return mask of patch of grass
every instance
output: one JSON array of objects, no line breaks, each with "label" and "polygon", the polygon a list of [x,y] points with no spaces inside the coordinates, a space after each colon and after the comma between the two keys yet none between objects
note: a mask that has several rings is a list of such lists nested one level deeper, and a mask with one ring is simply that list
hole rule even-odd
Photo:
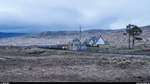
[{"label": "patch of grass", "polygon": [[150,62],[150,58],[138,57],[134,57],[134,59],[140,60],[138,59],[145,61]]},{"label": "patch of grass", "polygon": [[133,55],[133,56],[124,55],[114,54],[106,54],[94,53],[80,52],[74,51],[60,50],[46,50],[45,54],[46,53],[45,55],[59,55],[72,56],[93,56],[102,57],[106,57],[110,58],[108,57],[112,58],[116,57],[127,58],[130,60],[141,60],[145,61],[150,62],[150,58],[141,57],[137,57]]},{"label": "patch of grass", "polygon": [[99,54],[93,54],[93,56],[98,56],[111,57],[123,57],[121,55],[117,54],[101,54],[97,53]]},{"label": "patch of grass", "polygon": [[109,48],[99,47],[88,47],[88,50],[96,51],[99,50],[109,50]]},{"label": "patch of grass", "polygon": [[45,50],[44,56],[45,55],[58,55],[59,53],[59,51],[55,50]]},{"label": "patch of grass", "polygon": [[129,59],[130,60],[142,60],[148,62],[150,62],[150,58],[144,57],[145,56],[141,57],[138,57],[135,55],[131,56],[130,57],[128,56],[123,56]]},{"label": "patch of grass", "polygon": [[120,48],[108,46],[106,47],[107,46],[102,46],[100,47],[88,47],[88,50],[94,51],[105,50],[119,50],[117,51],[121,50],[128,51],[133,51],[137,49],[135,48],[130,48],[132,49],[124,48]]},{"label": "patch of grass", "polygon": [[134,50],[137,52],[150,52],[150,49],[141,49],[139,50]]},{"label": "patch of grass", "polygon": [[66,51],[64,52],[59,53],[59,54],[64,55],[75,55],[75,53]]},{"label": "patch of grass", "polygon": [[65,55],[78,56],[90,56],[90,54],[79,52],[67,51],[59,53],[59,55]]},{"label": "patch of grass", "polygon": [[85,52],[82,52],[73,51],[63,50],[49,50],[51,49],[47,50],[49,49],[45,50],[46,52],[45,51],[44,55],[63,55],[70,56],[68,55],[73,56],[91,56],[93,55]]},{"label": "patch of grass", "polygon": [[[109,47],[88,47],[88,50],[98,51],[99,50],[122,50],[121,48]],[[134,50],[134,49],[123,48],[123,50]]]}]

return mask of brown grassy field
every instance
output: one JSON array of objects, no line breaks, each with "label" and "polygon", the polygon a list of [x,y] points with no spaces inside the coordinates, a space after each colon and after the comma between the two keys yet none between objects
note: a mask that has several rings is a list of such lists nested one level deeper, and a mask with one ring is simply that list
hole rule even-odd
[{"label": "brown grassy field", "polygon": [[126,55],[108,54],[92,53],[68,51],[60,50],[39,49],[39,48],[18,47],[0,47],[0,82],[150,82],[150,59],[148,56],[144,56],[138,55],[139,56],[133,55]]}]

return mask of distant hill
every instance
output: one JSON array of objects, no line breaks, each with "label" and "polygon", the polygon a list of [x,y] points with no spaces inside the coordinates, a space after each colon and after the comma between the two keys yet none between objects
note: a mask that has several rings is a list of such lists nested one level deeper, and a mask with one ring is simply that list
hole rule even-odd
[{"label": "distant hill", "polygon": [[15,37],[20,36],[29,35],[26,33],[6,33],[0,32],[0,39],[3,38]]},{"label": "distant hill", "polygon": [[[79,38],[79,31],[46,31],[48,32],[44,32],[28,35],[17,37],[2,39],[0,39],[0,45],[18,45],[22,46],[35,45],[47,45],[62,44],[66,44],[70,41],[75,38]],[[125,31],[125,29],[121,29],[119,30],[90,30],[82,31],[82,42],[86,41],[85,40],[90,38],[94,36],[99,36],[100,34],[101,33],[103,37],[104,41],[106,41],[110,43],[110,45],[120,47],[121,45],[126,46],[128,45],[128,37],[123,35],[123,34]],[[136,45],[149,44],[150,44],[150,26],[143,26],[145,27],[141,27],[143,31],[143,34],[140,36],[144,39],[141,41],[136,41]]]}]

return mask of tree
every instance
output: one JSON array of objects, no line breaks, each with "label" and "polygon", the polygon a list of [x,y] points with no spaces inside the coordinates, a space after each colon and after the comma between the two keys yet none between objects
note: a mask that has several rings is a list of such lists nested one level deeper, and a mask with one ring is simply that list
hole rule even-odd
[{"label": "tree", "polygon": [[129,37],[128,38],[129,49],[131,49],[131,35],[132,37],[132,48],[134,48],[135,40],[142,40],[142,38],[136,36],[139,36],[142,32],[142,31],[138,26],[129,24],[128,26],[127,24],[126,31],[127,32]]},{"label": "tree", "polygon": [[142,38],[136,36],[139,36],[142,32],[142,30],[137,26],[135,24],[131,31],[132,39],[132,48],[134,48],[135,42],[135,40],[142,40]]},{"label": "tree", "polygon": [[126,31],[128,35],[128,46],[130,50],[131,48],[131,39],[132,29],[134,25],[129,24],[129,25],[126,26]]}]

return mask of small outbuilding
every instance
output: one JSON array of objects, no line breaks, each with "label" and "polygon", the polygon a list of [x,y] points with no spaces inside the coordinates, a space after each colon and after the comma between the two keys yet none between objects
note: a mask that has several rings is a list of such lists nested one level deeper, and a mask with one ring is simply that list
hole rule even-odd
[{"label": "small outbuilding", "polygon": [[71,41],[73,42],[69,42],[68,45],[68,49],[71,50],[80,50],[80,46],[81,44],[79,39],[77,38],[76,38]]}]

